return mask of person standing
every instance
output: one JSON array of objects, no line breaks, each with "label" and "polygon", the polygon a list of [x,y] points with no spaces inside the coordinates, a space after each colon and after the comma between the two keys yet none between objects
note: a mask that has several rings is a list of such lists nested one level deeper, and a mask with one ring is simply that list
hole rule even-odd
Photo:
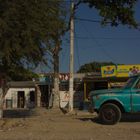
[{"label": "person standing", "polygon": [[131,67],[129,70],[128,76],[130,77],[133,76],[133,72]]}]

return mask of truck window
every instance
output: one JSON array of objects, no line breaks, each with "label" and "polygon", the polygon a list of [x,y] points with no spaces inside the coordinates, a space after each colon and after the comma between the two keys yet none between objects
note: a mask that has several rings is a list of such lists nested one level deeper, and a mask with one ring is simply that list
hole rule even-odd
[{"label": "truck window", "polygon": [[127,82],[125,86],[122,88],[127,89],[132,88],[133,85],[137,78],[136,76],[131,78],[130,78]]},{"label": "truck window", "polygon": [[135,87],[136,89],[140,89],[140,80],[139,80],[136,85]]}]

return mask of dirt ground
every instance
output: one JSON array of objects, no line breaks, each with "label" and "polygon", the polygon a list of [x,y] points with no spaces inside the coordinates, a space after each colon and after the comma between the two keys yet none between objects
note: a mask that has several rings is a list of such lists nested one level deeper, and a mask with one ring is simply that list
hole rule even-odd
[{"label": "dirt ground", "polygon": [[28,110],[22,110],[19,112],[12,112],[12,116],[10,111],[5,112],[5,118],[2,120],[0,120],[0,140],[139,140],[140,138],[140,115],[133,117],[135,116],[130,116],[124,117],[124,118],[120,123],[111,126],[99,124],[96,114],[90,114],[84,111],[76,111],[76,113],[67,115],[57,110],[49,110],[41,108],[30,111]]}]

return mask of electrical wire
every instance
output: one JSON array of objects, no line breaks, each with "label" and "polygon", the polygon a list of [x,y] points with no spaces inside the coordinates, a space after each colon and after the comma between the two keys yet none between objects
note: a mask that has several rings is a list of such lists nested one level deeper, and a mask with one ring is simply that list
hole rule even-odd
[{"label": "electrical wire", "polygon": [[76,36],[75,38],[84,40],[82,39],[88,40],[92,39],[90,40],[94,39],[107,40],[131,40],[129,41],[136,40],[140,40],[140,38],[138,37],[131,37],[133,38],[129,37],[127,38],[123,37],[125,38],[121,37],[122,38],[118,37],[114,38],[110,37],[95,37],[97,38],[83,36]]},{"label": "electrical wire", "polygon": [[[98,23],[102,23],[102,20],[92,20],[94,19],[81,18],[75,17],[75,20],[83,21],[87,22]],[[112,24],[112,22],[110,21],[104,21],[105,24]],[[139,28],[140,26],[140,22],[137,22],[138,26]],[[118,22],[117,22],[118,25],[122,23]]]},{"label": "electrical wire", "polygon": [[[75,17],[75,20],[83,21],[95,23],[101,23],[103,21],[99,20],[95,20],[82,18]],[[104,22],[107,23],[112,23],[110,22]]]},{"label": "electrical wire", "polygon": [[[62,49],[61,53],[60,51],[61,55],[60,53],[61,57],[61,60],[60,67],[63,66],[64,66],[64,61],[66,60],[66,56],[68,56],[68,49]],[[68,38],[67,40],[66,38],[66,42],[64,43],[63,41],[63,46],[68,48],[70,46],[69,43],[70,43]]]},{"label": "electrical wire", "polygon": [[[86,32],[90,34],[90,36],[92,36],[97,46],[99,46],[100,49],[103,54],[107,54],[105,55],[110,59],[111,59],[112,62],[116,63],[116,59],[113,58],[115,57],[112,57],[100,43],[96,40],[94,36],[86,27],[86,25],[85,27],[83,23],[81,23],[83,26]],[[102,49],[101,50],[101,48],[102,48]]]},{"label": "electrical wire", "polygon": [[76,47],[76,51],[78,63],[79,69],[81,65],[80,60],[79,50],[77,37],[76,32],[75,31],[75,39]]}]

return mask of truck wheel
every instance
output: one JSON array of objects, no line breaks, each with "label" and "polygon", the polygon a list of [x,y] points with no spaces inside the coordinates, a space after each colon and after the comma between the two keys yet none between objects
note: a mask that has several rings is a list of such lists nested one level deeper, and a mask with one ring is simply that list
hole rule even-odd
[{"label": "truck wheel", "polygon": [[120,121],[121,117],[121,112],[118,106],[114,104],[110,103],[106,104],[104,104],[99,111],[99,118],[101,121],[101,123],[110,125],[115,124]]}]

